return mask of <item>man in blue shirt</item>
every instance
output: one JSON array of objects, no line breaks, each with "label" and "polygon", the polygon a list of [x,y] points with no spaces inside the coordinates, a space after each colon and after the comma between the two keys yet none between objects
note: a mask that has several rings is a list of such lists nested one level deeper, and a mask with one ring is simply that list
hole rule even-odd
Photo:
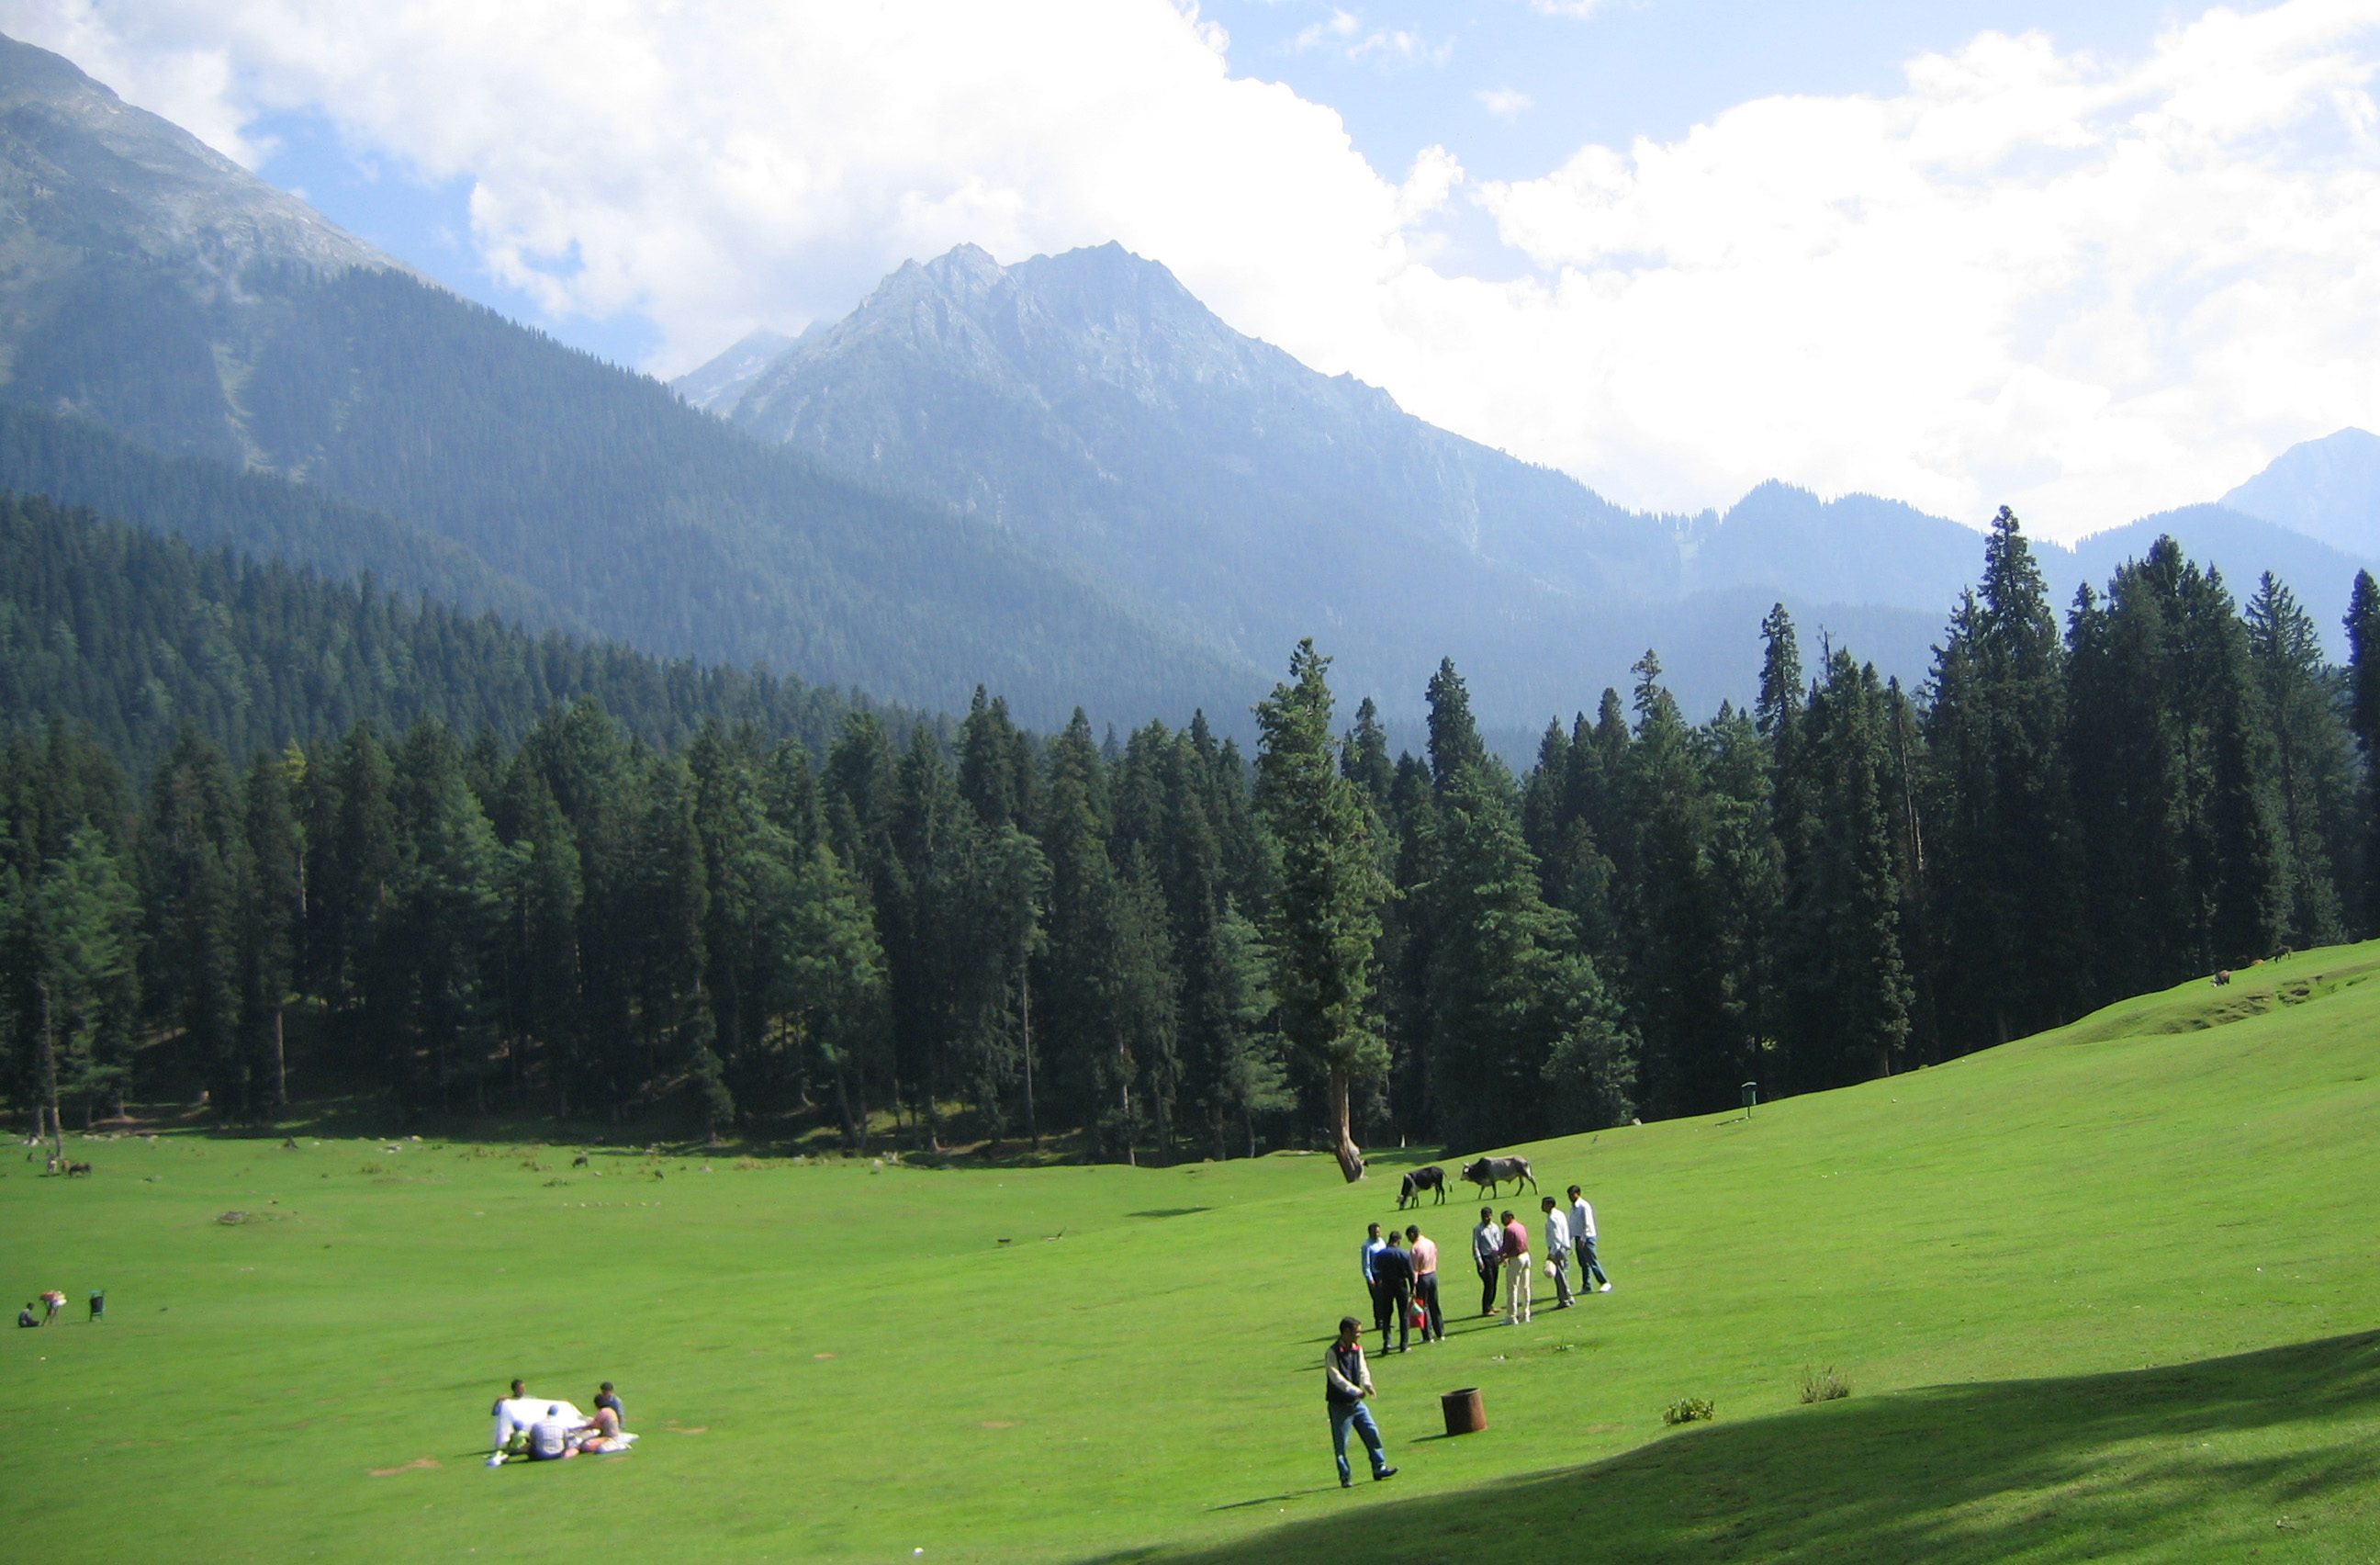
[{"label": "man in blue shirt", "polygon": [[1393,1303],[1384,1296],[1382,1279],[1377,1275],[1376,1259],[1387,1248],[1378,1221],[1368,1224],[1367,1236],[1358,1253],[1361,1273],[1373,1306],[1375,1327],[1383,1332],[1384,1349]]}]

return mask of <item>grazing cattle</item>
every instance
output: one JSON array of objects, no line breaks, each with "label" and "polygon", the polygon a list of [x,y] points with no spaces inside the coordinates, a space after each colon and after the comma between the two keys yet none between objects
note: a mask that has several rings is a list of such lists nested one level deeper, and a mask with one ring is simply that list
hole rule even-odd
[{"label": "grazing cattle", "polygon": [[1509,1180],[1518,1185],[1524,1181],[1534,1192],[1536,1187],[1529,1159],[1520,1155],[1498,1157],[1482,1157],[1463,1168],[1461,1177],[1476,1187],[1489,1190],[1491,1194],[1499,1192],[1501,1183]]},{"label": "grazing cattle", "polygon": [[1398,1203],[1399,1209],[1403,1209],[1409,1204],[1419,1205],[1420,1192],[1425,1190],[1435,1191],[1438,1204],[1443,1204],[1447,1198],[1445,1171],[1434,1164],[1408,1173],[1402,1177]]}]

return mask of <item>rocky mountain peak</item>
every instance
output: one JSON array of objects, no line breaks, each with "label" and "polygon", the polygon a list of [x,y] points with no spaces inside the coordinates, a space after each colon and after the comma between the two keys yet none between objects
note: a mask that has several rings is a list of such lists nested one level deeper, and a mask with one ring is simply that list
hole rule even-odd
[{"label": "rocky mountain peak", "polygon": [[129,104],[61,56],[17,40],[0,37],[0,269],[20,286],[72,267],[91,233],[108,231],[117,246],[128,238],[142,256],[194,276],[233,277],[249,262],[263,260],[329,271],[352,266],[392,268],[399,263],[326,221],[301,202],[272,187],[170,122]]}]

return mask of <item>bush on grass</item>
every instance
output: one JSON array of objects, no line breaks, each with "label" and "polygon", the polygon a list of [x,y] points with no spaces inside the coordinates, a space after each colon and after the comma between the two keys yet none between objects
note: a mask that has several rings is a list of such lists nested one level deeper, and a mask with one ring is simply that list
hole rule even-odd
[{"label": "bush on grass", "polygon": [[1851,1383],[1831,1365],[1815,1371],[1805,1364],[1802,1374],[1800,1385],[1800,1402],[1807,1404],[1848,1398],[1852,1390]]}]

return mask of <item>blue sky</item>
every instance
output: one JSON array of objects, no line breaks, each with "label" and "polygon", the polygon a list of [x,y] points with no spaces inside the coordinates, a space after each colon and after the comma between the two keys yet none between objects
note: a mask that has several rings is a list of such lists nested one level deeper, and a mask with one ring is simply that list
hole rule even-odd
[{"label": "blue sky", "polygon": [[[1525,179],[1560,162],[1584,143],[1624,146],[1641,136],[1667,141],[1742,102],[1779,94],[1889,95],[1901,90],[1904,63],[1920,55],[1955,50],[1978,32],[2042,31],[2065,48],[2117,57],[2138,57],[2176,13],[2168,5],[2117,0],[2078,6],[2031,0],[1914,0],[1900,5],[1840,0],[1602,0],[1584,15],[1552,14],[1518,0],[1477,4],[1380,6],[1293,0],[1214,0],[1200,12],[1229,31],[1233,69],[1285,81],[1305,97],[1340,111],[1357,146],[1378,167],[1400,168],[1433,142],[1450,147],[1477,177]],[[1532,103],[1508,117],[1489,111],[1482,95],[1518,92]],[[1354,18],[1352,30],[1331,26],[1341,15]]]}]

